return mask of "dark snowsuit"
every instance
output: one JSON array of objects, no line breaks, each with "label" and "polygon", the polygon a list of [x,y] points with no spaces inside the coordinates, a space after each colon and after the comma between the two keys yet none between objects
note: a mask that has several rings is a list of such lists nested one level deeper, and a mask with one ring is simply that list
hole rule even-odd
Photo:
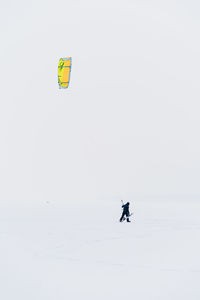
[{"label": "dark snowsuit", "polygon": [[125,203],[127,204],[122,205],[123,210],[122,215],[120,219],[120,221],[121,223],[124,217],[125,215],[126,217],[127,222],[130,222],[129,218],[128,218],[130,214],[129,209],[129,202]]}]

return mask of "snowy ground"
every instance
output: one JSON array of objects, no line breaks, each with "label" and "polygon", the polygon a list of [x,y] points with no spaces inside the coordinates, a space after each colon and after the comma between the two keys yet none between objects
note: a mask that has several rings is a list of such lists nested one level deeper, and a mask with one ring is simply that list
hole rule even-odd
[{"label": "snowy ground", "polygon": [[7,300],[16,299],[42,300],[87,299],[122,299],[122,297],[140,300],[149,299],[155,300],[200,299],[199,279],[200,273],[200,262],[199,258],[200,248],[199,238],[200,234],[200,221],[199,217],[200,203],[194,200],[182,201],[161,201],[148,199],[134,201],[134,216],[131,223],[119,223],[120,211],[120,203],[115,201],[80,205],[74,206],[60,206],[55,203],[44,203],[40,206],[22,210],[19,208],[12,212],[5,209],[1,211],[0,247],[0,265],[1,299]]}]

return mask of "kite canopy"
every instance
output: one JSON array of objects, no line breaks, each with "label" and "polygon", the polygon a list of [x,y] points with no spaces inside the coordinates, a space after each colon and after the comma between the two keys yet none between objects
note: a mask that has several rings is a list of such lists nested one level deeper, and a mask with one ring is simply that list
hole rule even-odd
[{"label": "kite canopy", "polygon": [[65,89],[68,88],[70,79],[71,65],[72,59],[71,57],[67,57],[65,58],[60,58],[58,66],[58,80],[59,88]]}]

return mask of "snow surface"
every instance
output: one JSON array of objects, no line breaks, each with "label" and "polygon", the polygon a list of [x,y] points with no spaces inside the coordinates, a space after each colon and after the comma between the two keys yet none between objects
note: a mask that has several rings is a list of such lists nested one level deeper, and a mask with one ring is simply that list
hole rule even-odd
[{"label": "snow surface", "polygon": [[60,299],[120,299],[124,297],[135,298],[139,300],[148,299],[156,300],[161,299],[190,299],[197,300],[200,296],[199,284],[200,268],[199,254],[200,250],[199,238],[200,232],[200,221],[199,217],[200,205],[198,201],[168,201],[167,203],[155,200],[140,200],[131,203],[134,216],[131,223],[119,223],[120,212],[120,202],[105,202],[100,205],[89,204],[85,205],[74,205],[59,207],[54,203],[45,203],[39,207],[34,206],[31,210],[25,209],[23,213],[15,211],[9,218],[1,215],[1,228],[0,232],[1,244],[0,254],[1,276],[1,293],[4,299],[47,299],[51,300]]}]

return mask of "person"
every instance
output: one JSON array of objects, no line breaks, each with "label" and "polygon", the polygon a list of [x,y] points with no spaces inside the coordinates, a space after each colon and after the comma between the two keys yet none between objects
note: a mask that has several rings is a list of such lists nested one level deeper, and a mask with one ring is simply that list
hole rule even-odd
[{"label": "person", "polygon": [[120,223],[121,222],[123,221],[125,216],[126,216],[127,223],[128,222],[130,222],[129,217],[130,214],[129,209],[129,204],[130,204],[128,201],[127,203],[122,205],[123,210],[122,215],[120,219]]}]

